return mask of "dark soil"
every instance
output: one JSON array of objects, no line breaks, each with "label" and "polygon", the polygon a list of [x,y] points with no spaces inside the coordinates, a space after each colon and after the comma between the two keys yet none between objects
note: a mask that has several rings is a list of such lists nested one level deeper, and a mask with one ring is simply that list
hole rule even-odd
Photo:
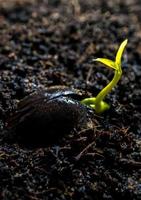
[{"label": "dark soil", "polygon": [[[0,131],[0,199],[3,200],[68,200],[72,200],[127,199],[141,199],[141,7],[140,0],[110,0],[106,1],[102,0],[80,0],[78,6],[76,1],[72,0],[68,1],[50,0],[34,0],[30,1],[24,0],[0,0]],[[95,96],[111,79],[113,75],[113,71],[99,65],[92,63],[92,59],[98,57],[105,57],[113,59],[120,44],[126,38],[130,39],[123,57],[123,76],[117,87],[109,95],[105,100],[111,104],[111,109],[103,114],[99,116],[92,117],[92,125],[86,128],[76,129],[68,133],[59,140],[50,145],[33,147],[27,147],[16,142],[12,143],[4,140],[6,132],[5,124],[7,115],[15,109],[19,100],[39,88],[45,89],[51,86],[62,85],[86,91]]]}]

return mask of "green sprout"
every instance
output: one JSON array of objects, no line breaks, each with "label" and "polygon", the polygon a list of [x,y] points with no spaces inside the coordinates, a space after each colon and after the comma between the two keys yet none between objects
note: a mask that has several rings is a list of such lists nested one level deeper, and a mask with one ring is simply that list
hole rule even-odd
[{"label": "green sprout", "polygon": [[113,87],[115,87],[120,79],[122,74],[121,62],[121,58],[124,50],[127,44],[128,40],[126,38],[121,44],[117,52],[116,56],[115,61],[113,61],[109,59],[103,58],[98,58],[93,60],[96,61],[97,61],[103,64],[104,64],[110,68],[114,69],[115,70],[113,79],[111,81],[106,87],[102,89],[96,97],[86,98],[81,101],[81,103],[91,107],[91,108],[95,109],[96,113],[101,113],[109,109],[110,107],[110,105],[104,101],[103,101],[106,95],[109,94]]}]

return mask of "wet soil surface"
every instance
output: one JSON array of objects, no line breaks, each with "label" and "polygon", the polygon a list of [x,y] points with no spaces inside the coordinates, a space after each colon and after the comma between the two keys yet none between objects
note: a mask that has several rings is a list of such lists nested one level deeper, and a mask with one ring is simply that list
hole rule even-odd
[{"label": "wet soil surface", "polygon": [[[74,1],[44,0],[20,1],[16,0],[6,1],[0,1],[0,199],[3,200],[37,200],[44,199],[63,200],[124,199],[141,199],[141,6],[139,0],[111,0],[107,1],[101,0]],[[5,127],[7,115],[15,109],[20,100],[34,91],[60,85],[72,88],[83,90],[94,96],[113,78],[113,71],[95,63],[92,63],[92,59],[98,57],[105,57],[114,59],[118,46],[126,38],[130,39],[123,57],[123,75],[117,87],[106,97],[106,101],[111,104],[111,109],[103,114],[99,116],[94,113],[91,117],[91,124],[84,127],[75,128],[70,132],[66,133],[59,141],[54,140],[52,144],[32,146],[32,140],[28,148],[25,144],[20,144],[16,141],[12,143],[6,140],[6,129]],[[34,133],[29,132],[29,137],[34,139]],[[56,134],[62,134],[57,131]]]}]

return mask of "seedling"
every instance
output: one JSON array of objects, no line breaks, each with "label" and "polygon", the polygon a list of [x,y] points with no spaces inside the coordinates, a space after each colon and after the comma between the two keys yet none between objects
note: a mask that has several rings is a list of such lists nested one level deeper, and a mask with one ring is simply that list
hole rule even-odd
[{"label": "seedling", "polygon": [[86,98],[81,101],[81,103],[91,107],[95,109],[96,113],[101,113],[109,109],[110,107],[110,105],[104,101],[105,96],[110,93],[110,92],[117,84],[121,77],[122,73],[121,62],[121,58],[124,50],[127,44],[128,40],[126,38],[121,44],[117,52],[116,56],[115,61],[113,61],[109,59],[103,58],[98,58],[93,60],[101,63],[106,65],[106,66],[115,70],[113,79],[111,81],[106,87],[102,89],[96,97]]}]

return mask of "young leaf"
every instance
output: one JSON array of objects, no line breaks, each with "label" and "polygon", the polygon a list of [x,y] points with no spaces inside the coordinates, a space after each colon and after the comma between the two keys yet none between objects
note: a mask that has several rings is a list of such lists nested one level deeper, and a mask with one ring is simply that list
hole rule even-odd
[{"label": "young leaf", "polygon": [[97,61],[102,63],[103,64],[104,64],[109,67],[116,70],[116,67],[115,62],[109,59],[103,58],[96,58],[98,59],[94,59],[93,61]]},{"label": "young leaf", "polygon": [[124,50],[127,44],[128,40],[127,39],[123,41],[120,46],[117,52],[115,62],[117,66],[117,67],[121,67],[121,58]]}]

